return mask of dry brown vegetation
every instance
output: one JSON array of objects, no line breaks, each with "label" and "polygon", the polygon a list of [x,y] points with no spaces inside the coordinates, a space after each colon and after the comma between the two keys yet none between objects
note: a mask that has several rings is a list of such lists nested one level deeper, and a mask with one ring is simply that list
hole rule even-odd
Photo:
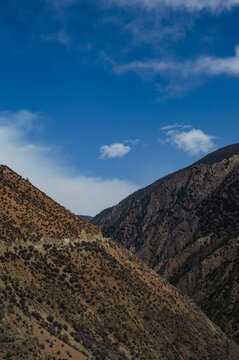
[{"label": "dry brown vegetation", "polygon": [[102,235],[98,228],[83,220],[65,209],[36,188],[27,180],[24,179],[6,166],[0,166],[0,200],[1,204],[0,209],[0,245],[12,244],[13,243],[18,244],[39,242],[40,239],[45,238],[59,239],[66,238],[100,238]]},{"label": "dry brown vegetation", "polygon": [[41,250],[30,246],[26,248],[13,248],[1,251],[0,284],[1,293],[0,300],[2,312],[2,329],[0,341],[0,353],[3,359],[15,359],[19,358],[30,359],[102,359],[116,360],[137,359],[147,360],[154,359],[211,359],[238,359],[239,349],[214,325],[206,317],[191,301],[178,293],[176,289],[137,260],[124,249],[115,244],[112,240],[95,240],[66,245],[45,245]]}]

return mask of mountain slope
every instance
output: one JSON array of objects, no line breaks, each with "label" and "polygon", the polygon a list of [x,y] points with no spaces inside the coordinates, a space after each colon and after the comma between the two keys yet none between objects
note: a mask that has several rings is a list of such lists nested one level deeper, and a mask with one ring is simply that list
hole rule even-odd
[{"label": "mountain slope", "polygon": [[29,343],[29,349],[34,349],[36,355],[25,354],[24,359],[37,359],[48,354],[58,360],[62,358],[83,359],[148,359],[216,359],[238,359],[239,349],[214,325],[206,317],[190,300],[185,298],[164,280],[131,256],[128,251],[118,246],[111,240],[96,240],[69,244],[46,245],[42,248],[13,248],[1,254],[0,286],[2,290],[0,300],[4,311],[5,333],[0,342],[0,355],[5,356],[10,348],[7,332],[10,327],[14,340],[10,344],[12,355],[19,354],[19,350],[12,347],[19,345],[22,352],[27,350],[20,344]]},{"label": "mountain slope", "polygon": [[[114,207],[104,211],[93,219],[93,223],[100,226],[105,236],[111,236],[117,241],[132,251],[147,264],[183,290],[187,294],[193,297],[206,313],[228,333],[235,333],[238,329],[238,300],[239,296],[238,287],[231,284],[230,278],[237,279],[238,267],[238,243],[235,236],[232,240],[233,246],[230,255],[226,240],[239,231],[239,143],[219,150],[205,157],[191,166],[166,177],[143,189],[133,194]],[[233,294],[225,303],[220,294],[222,286],[229,287]],[[205,279],[205,265],[209,257],[212,264]],[[217,310],[213,305],[211,292],[214,292],[214,298],[220,299]],[[227,255],[220,257],[221,261],[214,261],[219,258],[217,251],[220,246],[220,252]],[[213,273],[218,271],[218,277]],[[230,264],[225,266],[226,261]]]},{"label": "mountain slope", "polygon": [[79,238],[83,239],[92,238],[101,238],[102,234],[98,228],[81,219],[55,202],[24,179],[6,166],[0,165],[0,198],[1,202],[0,213],[0,244],[5,245],[15,243],[31,242],[33,243],[41,239],[50,238]]},{"label": "mountain slope", "polygon": [[[99,360],[103,359],[114,360],[139,359],[146,360],[173,359],[216,360],[239,359],[239,348],[189,300],[125,249],[110,239],[90,239],[94,231],[100,238],[100,232],[94,227],[84,223],[33,187],[30,198],[23,196],[26,181],[20,178],[16,186],[11,185],[17,175],[3,168],[1,183],[5,190],[3,207],[1,211],[3,224],[5,211],[12,230],[11,234],[15,234],[15,221],[16,213],[22,217],[26,216],[39,227],[39,236],[31,238],[28,233],[28,229],[23,223],[19,229],[22,239],[19,234],[18,242],[9,238],[3,239],[0,250],[0,359],[85,360]],[[45,236],[41,224],[47,221],[53,237],[45,237],[43,243],[41,236]],[[39,195],[46,205],[38,211]],[[65,215],[71,222],[71,227],[65,229]],[[83,239],[79,237],[82,226],[85,231]],[[62,214],[60,221],[51,214]],[[34,208],[35,212],[29,212],[29,208]],[[80,231],[76,235],[73,231]]]}]

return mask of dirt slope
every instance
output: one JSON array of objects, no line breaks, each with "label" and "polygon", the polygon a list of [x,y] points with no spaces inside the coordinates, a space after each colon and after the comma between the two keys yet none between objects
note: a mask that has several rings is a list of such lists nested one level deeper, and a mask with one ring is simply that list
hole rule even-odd
[{"label": "dirt slope", "polygon": [[0,301],[4,315],[1,325],[0,356],[4,358],[17,359],[24,354],[24,359],[106,359],[113,360],[140,359],[144,360],[159,359],[231,360],[239,358],[239,348],[233,343],[187,298],[182,295],[172,286],[147,267],[143,265],[127,251],[111,240],[96,240],[70,244],[46,245],[42,248],[30,247],[1,250],[0,285],[1,290]]},{"label": "dirt slope", "polygon": [[58,239],[63,238],[98,238],[102,237],[100,230],[96,227],[81,219],[64,208],[51,199],[20,176],[6,166],[0,165],[0,199],[1,203],[0,210],[0,245],[12,244],[13,243],[20,244],[29,242],[33,243],[43,238],[54,238]]}]

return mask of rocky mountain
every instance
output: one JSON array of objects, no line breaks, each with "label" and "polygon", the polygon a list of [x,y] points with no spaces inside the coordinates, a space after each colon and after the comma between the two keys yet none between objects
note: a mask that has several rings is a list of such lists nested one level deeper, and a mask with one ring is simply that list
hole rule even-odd
[{"label": "rocky mountain", "polygon": [[[165,280],[145,265],[127,250],[110,239],[102,238],[100,231],[93,226],[82,221],[56,203],[6,167],[1,167],[1,228],[7,230],[0,245],[0,359],[49,360],[99,360],[103,359],[114,360],[188,359],[201,360],[237,360],[239,356],[239,347],[205,316],[193,302],[179,292]],[[27,224],[31,221],[34,225],[34,232],[30,232]],[[18,223],[27,217],[27,222]],[[44,226],[47,222],[48,233]]]},{"label": "rocky mountain", "polygon": [[239,244],[238,240],[239,230],[239,143],[221,149],[205,157],[191,166],[176,172],[131,195],[114,207],[105,210],[94,218],[92,222],[100,227],[106,236],[110,236],[130,250],[148,265],[194,299],[212,320],[233,337],[238,340],[239,334],[238,328],[239,312],[239,285],[238,281],[239,267]]},{"label": "rocky mountain", "polygon": [[85,215],[78,215],[78,217],[89,222],[93,219],[93,216]]}]

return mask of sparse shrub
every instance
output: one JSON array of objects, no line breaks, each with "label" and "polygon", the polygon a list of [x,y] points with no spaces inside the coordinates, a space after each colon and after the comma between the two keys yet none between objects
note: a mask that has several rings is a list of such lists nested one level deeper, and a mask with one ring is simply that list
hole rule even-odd
[{"label": "sparse shrub", "polygon": [[53,315],[49,315],[48,314],[47,319],[49,322],[53,322],[54,318]]}]

